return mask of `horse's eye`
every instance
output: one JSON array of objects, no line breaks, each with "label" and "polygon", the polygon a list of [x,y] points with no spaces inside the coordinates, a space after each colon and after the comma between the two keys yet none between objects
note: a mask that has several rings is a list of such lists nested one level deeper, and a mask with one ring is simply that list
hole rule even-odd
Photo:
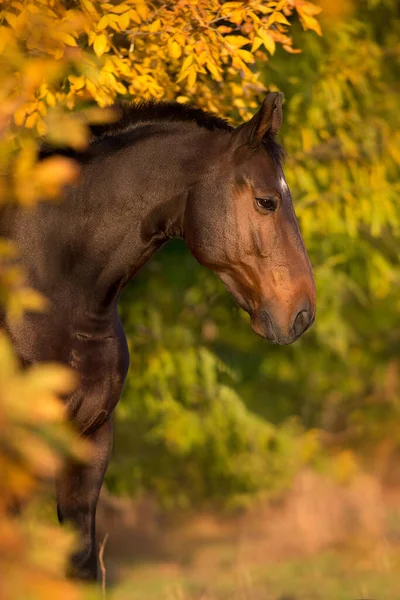
[{"label": "horse's eye", "polygon": [[260,198],[256,197],[255,199],[257,207],[261,212],[268,213],[273,212],[276,210],[277,206],[277,199],[274,197]]}]

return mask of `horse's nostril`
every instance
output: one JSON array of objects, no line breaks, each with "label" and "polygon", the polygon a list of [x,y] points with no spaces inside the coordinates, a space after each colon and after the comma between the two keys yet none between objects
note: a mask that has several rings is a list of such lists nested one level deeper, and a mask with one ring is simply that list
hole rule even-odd
[{"label": "horse's nostril", "polygon": [[271,318],[269,314],[266,310],[263,310],[261,314],[261,318],[264,323],[265,330],[265,334],[266,338],[272,341],[276,341],[276,336]]},{"label": "horse's nostril", "polygon": [[310,311],[305,310],[301,310],[297,315],[294,321],[293,328],[296,336],[300,336],[309,326],[312,320]]}]

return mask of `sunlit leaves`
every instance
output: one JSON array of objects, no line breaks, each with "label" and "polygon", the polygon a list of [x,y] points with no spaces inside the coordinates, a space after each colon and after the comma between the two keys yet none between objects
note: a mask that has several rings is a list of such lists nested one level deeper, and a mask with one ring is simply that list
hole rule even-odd
[{"label": "sunlit leaves", "polygon": [[[106,56],[113,58],[115,80],[105,80],[101,77],[86,77],[82,86],[65,86],[45,97],[45,104],[53,104],[58,101],[72,109],[80,99],[94,99],[103,106],[119,95],[127,93],[141,97],[172,98],[184,96],[211,110],[224,114],[231,105],[224,93],[237,81],[241,82],[242,94],[249,98],[263,89],[256,72],[246,66],[254,62],[254,52],[259,51],[259,59],[268,59],[263,48],[270,54],[274,54],[275,44],[282,44],[287,51],[292,51],[292,41],[288,34],[292,16],[297,12],[302,20],[307,19],[307,27],[320,32],[315,16],[320,10],[312,3],[287,0],[277,2],[201,2],[197,5],[190,2],[166,3],[158,8],[147,2],[132,2],[128,0],[116,4],[94,0],[84,0],[73,9],[66,9],[63,3],[56,1],[50,5],[36,0],[26,6],[15,1],[4,13],[4,21],[20,39],[25,40],[27,48],[56,59],[79,61],[83,58],[82,49],[92,48],[98,63],[86,57],[88,69],[106,69]],[[36,107],[24,122],[28,127],[37,128],[42,135],[46,130]],[[249,112],[239,97],[234,106],[242,117]],[[18,54],[17,48],[7,29],[3,41]],[[188,70],[185,60],[191,55],[194,59]],[[211,85],[214,89],[214,95],[207,92]],[[35,60],[36,68],[40,69],[40,60]],[[21,111],[17,118],[18,123],[22,123]],[[34,88],[29,102],[34,102]]]},{"label": "sunlit leaves", "polygon": [[[55,448],[62,448],[66,451],[83,455],[84,445],[77,444],[69,449],[71,435],[64,424],[65,416],[65,408],[56,395],[73,390],[77,382],[74,373],[57,365],[42,365],[23,371],[15,357],[10,343],[4,332],[0,336],[0,367],[1,389],[0,420],[1,439],[0,448],[0,461],[3,463],[0,500],[0,509],[4,507],[3,503],[15,496],[24,496],[35,483],[35,476],[47,477],[53,475],[60,464],[60,456],[54,453]],[[26,470],[25,480],[26,488],[19,487],[19,474],[14,481],[14,472],[11,467],[15,462],[16,472]]]},{"label": "sunlit leaves", "polygon": [[[10,340],[0,331],[0,470],[2,475],[0,482],[0,568],[2,575],[0,589],[4,600],[28,597],[46,599],[49,588],[60,598],[67,600],[83,597],[74,585],[63,580],[64,567],[67,555],[72,549],[72,539],[63,532],[44,526],[39,522],[28,525],[11,518],[8,510],[14,502],[26,501],[38,487],[39,482],[53,478],[61,466],[63,456],[68,455],[84,460],[90,456],[89,450],[66,423],[66,410],[58,395],[71,392],[76,386],[76,376],[70,369],[52,364],[36,366],[23,370],[16,358]],[[58,550],[53,556],[45,552],[44,539],[55,544]]]},{"label": "sunlit leaves", "polygon": [[[141,302],[136,302],[136,310],[130,313],[134,320],[134,330],[128,329],[129,333],[135,333],[136,342],[133,359],[137,366],[136,372],[129,377],[125,398],[121,403],[119,423],[119,450],[109,474],[109,481],[114,482],[114,489],[136,493],[142,488],[152,490],[166,506],[190,507],[209,501],[230,507],[247,505],[258,493],[272,492],[284,488],[298,468],[302,465],[305,454],[299,451],[303,443],[301,429],[293,422],[281,427],[275,427],[249,412],[233,387],[237,382],[236,373],[227,367],[214,353],[201,345],[194,347],[191,343],[191,334],[184,325],[166,330],[161,314],[155,311],[140,309]],[[140,344],[140,329],[144,326],[147,334]],[[140,311],[140,323],[135,319]],[[155,342],[161,332],[163,338]]]},{"label": "sunlit leaves", "polygon": [[315,16],[319,14],[322,10],[322,8],[310,2],[302,0],[296,0],[296,9],[299,15],[302,24],[305,29],[311,29],[315,31],[318,35],[322,35],[321,27]]}]

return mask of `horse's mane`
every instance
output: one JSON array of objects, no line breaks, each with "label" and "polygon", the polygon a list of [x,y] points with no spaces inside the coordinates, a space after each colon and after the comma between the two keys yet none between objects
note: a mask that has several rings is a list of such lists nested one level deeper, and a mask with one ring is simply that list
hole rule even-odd
[{"label": "horse's mane", "polygon": [[210,113],[202,109],[186,104],[181,104],[177,102],[169,102],[149,100],[135,103],[121,102],[108,107],[120,114],[116,121],[106,124],[89,126],[95,139],[106,136],[110,136],[126,132],[133,126],[138,126],[142,124],[165,122],[192,122],[203,128],[213,131],[217,129],[222,130],[233,130],[232,126],[225,120]]},{"label": "horse's mane", "polygon": [[[135,103],[124,101],[106,107],[116,111],[117,119],[111,123],[101,124],[89,124],[91,135],[91,144],[103,139],[115,139],[143,125],[150,125],[158,123],[193,123],[210,131],[220,130],[233,131],[233,127],[225,120],[202,109],[186,104],[171,102],[148,100]],[[273,135],[268,134],[264,137],[263,144],[269,155],[279,164],[284,156],[282,148]],[[56,152],[70,155],[80,154],[68,149],[52,149],[44,145],[41,152],[42,157],[47,156]]]}]

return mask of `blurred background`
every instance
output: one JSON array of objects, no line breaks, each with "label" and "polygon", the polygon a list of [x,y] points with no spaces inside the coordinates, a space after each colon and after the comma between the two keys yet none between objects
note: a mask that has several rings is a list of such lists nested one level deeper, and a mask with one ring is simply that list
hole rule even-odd
[{"label": "blurred background", "polygon": [[[0,160],[19,183],[15,189],[3,183],[3,200],[34,204],[44,193],[56,195],[48,172],[38,178],[35,198],[24,187],[29,173],[37,173],[36,154],[40,136],[78,148],[84,144],[86,132],[77,116],[120,97],[179,98],[219,113],[236,125],[255,111],[266,89],[285,92],[284,117],[280,138],[286,152],[285,171],[317,282],[317,319],[312,329],[291,347],[273,346],[253,335],[246,314],[239,310],[216,276],[198,265],[182,241],[174,239],[155,255],[124,291],[119,308],[130,345],[131,367],[124,394],[116,412],[115,447],[99,509],[99,542],[108,534],[105,552],[107,579],[116,598],[218,599],[311,599],[400,598],[400,586],[396,573],[400,565],[400,176],[400,6],[397,0],[342,0],[208,3],[84,2],[2,3],[3,87],[1,99],[4,135]],[[35,492],[23,530],[13,533],[23,546],[40,543],[26,531],[53,528],[51,494],[38,476],[57,469],[56,456],[70,451],[70,430],[55,440],[35,424],[35,444],[45,445],[49,464],[26,468],[26,461],[8,463],[9,480],[2,485],[25,496]],[[40,307],[40,300],[0,263],[0,294],[14,312]],[[4,423],[27,424],[13,412],[17,366],[9,369],[12,353],[4,340],[3,381],[15,381],[3,404]],[[53,20],[52,10],[62,25],[50,43],[44,34],[32,40],[32,24],[38,15]],[[70,165],[60,162],[58,183],[68,181]],[[45,577],[61,586],[61,564]],[[70,587],[65,597],[88,593]],[[0,542],[0,550],[9,562],[7,545]],[[59,548],[69,546],[63,537],[56,537]],[[4,243],[3,254],[8,259],[11,251]],[[30,591],[32,599],[47,597]],[[39,58],[31,52],[39,45]],[[8,590],[9,598],[21,597]]]}]

